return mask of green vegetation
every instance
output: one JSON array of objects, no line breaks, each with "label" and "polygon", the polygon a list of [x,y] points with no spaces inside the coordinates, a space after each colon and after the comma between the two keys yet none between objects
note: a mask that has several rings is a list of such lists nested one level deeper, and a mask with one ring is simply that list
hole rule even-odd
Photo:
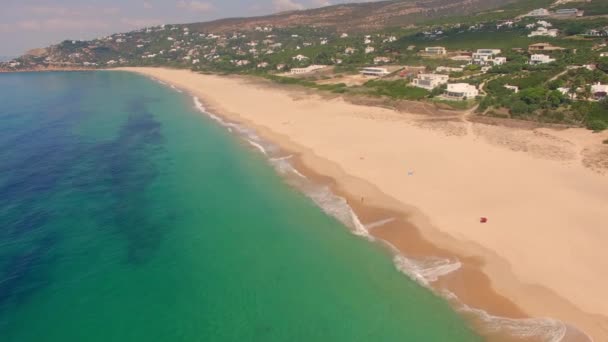
[{"label": "green vegetation", "polygon": [[415,87],[409,85],[409,81],[405,80],[386,81],[382,80],[373,80],[365,83],[364,86],[369,89],[368,94],[379,96],[385,96],[396,99],[415,100],[420,100],[430,95],[430,92],[424,89]]}]

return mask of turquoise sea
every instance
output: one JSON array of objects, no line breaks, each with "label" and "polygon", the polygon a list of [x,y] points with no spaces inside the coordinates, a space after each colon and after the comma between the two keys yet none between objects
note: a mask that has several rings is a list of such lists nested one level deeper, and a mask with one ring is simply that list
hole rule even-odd
[{"label": "turquoise sea", "polygon": [[358,236],[316,206],[311,199],[285,183],[262,153],[195,108],[191,97],[142,76],[119,72],[47,73],[0,74],[0,342],[57,341],[381,341],[481,341],[446,302],[397,271],[387,250]]}]

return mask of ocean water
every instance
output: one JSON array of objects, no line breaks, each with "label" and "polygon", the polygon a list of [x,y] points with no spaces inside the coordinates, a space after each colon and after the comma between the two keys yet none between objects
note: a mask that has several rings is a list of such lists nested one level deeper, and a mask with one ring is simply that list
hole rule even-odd
[{"label": "ocean water", "polygon": [[355,234],[318,207],[314,200],[291,187],[262,152],[196,109],[191,97],[145,77],[121,72],[50,73],[0,74],[0,342],[50,341],[477,341],[481,340],[444,301],[396,269],[389,251]]}]

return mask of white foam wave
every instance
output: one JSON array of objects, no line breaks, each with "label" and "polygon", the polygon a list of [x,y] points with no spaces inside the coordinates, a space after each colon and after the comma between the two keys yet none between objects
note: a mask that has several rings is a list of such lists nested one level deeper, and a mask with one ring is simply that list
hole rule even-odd
[{"label": "white foam wave", "polygon": [[268,154],[264,147],[260,144],[252,140],[248,139],[249,144],[250,144],[258,149],[262,153],[265,155],[269,155]]},{"label": "white foam wave", "polygon": [[279,161],[288,160],[292,158],[294,156],[292,155],[286,155],[288,156],[274,158],[270,158],[271,161]]},{"label": "white foam wave", "polygon": [[558,320],[550,318],[533,318],[515,319],[491,315],[484,310],[473,308],[461,302],[455,294],[444,289],[441,293],[445,298],[454,303],[457,310],[465,314],[473,316],[472,318],[478,321],[485,334],[507,334],[518,338],[527,339],[531,338],[538,339],[549,342],[557,342],[562,341],[568,330],[567,325]]},{"label": "white foam wave", "polygon": [[174,90],[179,93],[182,93],[182,90],[178,89],[178,88],[171,84],[170,83],[170,87]]},{"label": "white foam wave", "polygon": [[324,212],[333,217],[351,229],[354,234],[364,237],[370,240],[374,240],[347,202],[346,199],[336,195],[326,186],[317,185],[313,189],[309,189],[304,193],[316,203]]},{"label": "white foam wave", "polygon": [[393,217],[391,217],[386,219],[385,219],[370,223],[366,224],[365,227],[369,230],[374,228],[379,227],[394,221],[397,219]]},{"label": "white foam wave", "polygon": [[396,268],[421,284],[428,287],[429,284],[436,281],[441,277],[460,269],[462,266],[461,262],[457,260],[451,260],[446,258],[432,257],[421,259],[408,258],[400,254],[396,254],[394,257],[394,261]]},{"label": "white foam wave", "polygon": [[158,83],[163,85],[167,85],[168,84],[158,79],[151,77],[151,79]]}]

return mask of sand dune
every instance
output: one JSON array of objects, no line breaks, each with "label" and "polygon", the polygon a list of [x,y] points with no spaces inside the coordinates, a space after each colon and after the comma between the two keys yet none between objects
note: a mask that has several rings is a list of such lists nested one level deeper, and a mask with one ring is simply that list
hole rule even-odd
[{"label": "sand dune", "polygon": [[[494,289],[530,316],[556,318],[578,327],[599,341],[608,340],[608,248],[608,146],[601,143],[608,134],[593,134],[582,129],[517,129],[453,119],[436,120],[428,116],[348,103],[339,98],[328,99],[303,91],[281,88],[243,78],[201,75],[181,70],[137,68],[129,69],[173,84],[198,96],[216,113],[253,126],[263,136],[299,154],[305,166],[319,174],[331,177],[353,198],[364,198],[365,205],[402,212],[423,236],[439,248],[451,251],[463,258],[473,260],[488,276]],[[374,233],[400,246],[399,238],[407,234],[388,224]],[[480,216],[489,217],[486,225],[479,222]],[[484,307],[484,299],[476,298],[480,306]],[[469,284],[468,291],[474,292],[475,284]],[[492,304],[483,309],[493,311]]]}]

